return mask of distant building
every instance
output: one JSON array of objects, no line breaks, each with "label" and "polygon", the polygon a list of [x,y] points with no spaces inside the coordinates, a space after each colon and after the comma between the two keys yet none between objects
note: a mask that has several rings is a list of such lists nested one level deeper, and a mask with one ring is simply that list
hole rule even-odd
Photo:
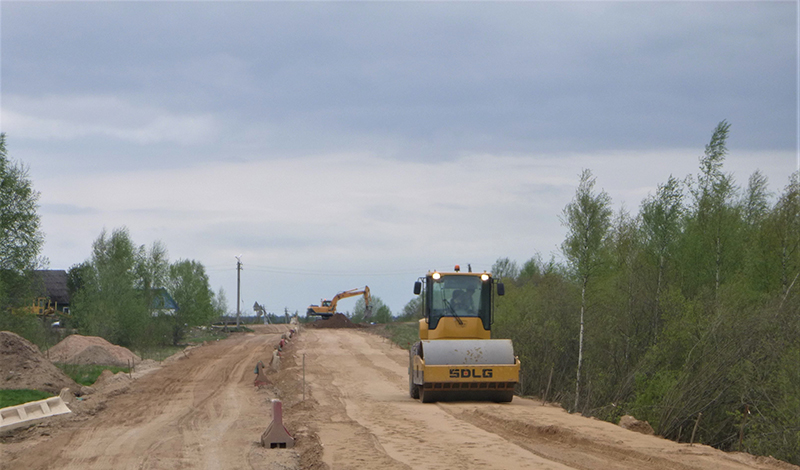
[{"label": "distant building", "polygon": [[165,315],[174,315],[178,309],[178,305],[165,288],[155,288],[157,289],[152,289],[153,297],[150,308],[151,314],[152,316]]},{"label": "distant building", "polygon": [[33,306],[34,312],[38,315],[44,315],[58,312],[69,314],[70,300],[69,291],[67,287],[67,272],[64,270],[35,270],[34,273],[36,281],[35,290],[37,296]]}]

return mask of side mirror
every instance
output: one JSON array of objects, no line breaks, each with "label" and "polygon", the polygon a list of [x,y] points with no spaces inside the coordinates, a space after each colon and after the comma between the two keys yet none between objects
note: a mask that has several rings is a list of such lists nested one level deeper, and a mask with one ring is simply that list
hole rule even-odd
[{"label": "side mirror", "polygon": [[413,291],[415,295],[419,295],[421,292],[422,283],[420,281],[416,281],[414,285],[414,289]]},{"label": "side mirror", "polygon": [[504,285],[502,282],[498,282],[497,285],[497,292],[498,296],[503,296],[504,294]]}]

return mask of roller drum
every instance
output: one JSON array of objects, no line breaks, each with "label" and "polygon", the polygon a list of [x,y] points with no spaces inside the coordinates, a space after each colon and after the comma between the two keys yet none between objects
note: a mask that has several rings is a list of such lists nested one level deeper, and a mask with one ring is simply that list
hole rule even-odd
[{"label": "roller drum", "polygon": [[455,339],[451,340],[421,340],[421,355],[427,365],[479,365],[483,364],[510,365],[515,364],[515,360],[512,341],[508,339],[479,340],[475,339]]}]

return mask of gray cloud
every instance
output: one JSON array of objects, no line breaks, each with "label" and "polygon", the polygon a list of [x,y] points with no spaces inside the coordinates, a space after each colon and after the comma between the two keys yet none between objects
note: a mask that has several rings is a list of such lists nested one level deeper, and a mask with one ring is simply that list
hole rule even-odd
[{"label": "gray cloud", "polygon": [[745,148],[793,148],[795,28],[791,3],[486,3],[482,4],[358,3],[155,3],[3,4],[3,77],[6,96],[53,94],[108,94],[133,104],[145,101],[174,114],[213,115],[227,135],[211,146],[197,145],[189,158],[210,159],[239,140],[241,125],[265,136],[256,146],[262,156],[336,149],[383,152],[399,158],[451,158],[465,151],[519,152],[639,149],[654,145],[681,147],[703,142],[710,127],[723,118],[753,132],[740,133],[738,144]]},{"label": "gray cloud", "polygon": [[[2,48],[0,130],[7,131],[10,155],[27,163],[41,196],[47,255],[58,268],[80,262],[103,227],[129,226],[137,244],[162,238],[174,258],[194,258],[210,265],[233,265],[233,256],[244,252],[251,290],[267,285],[274,302],[300,305],[369,282],[363,276],[319,275],[319,280],[299,287],[295,274],[256,270],[256,266],[293,267],[298,272],[403,273],[376,277],[377,291],[397,311],[410,296],[410,290],[392,288],[424,272],[458,262],[486,270],[499,255],[523,261],[538,251],[547,259],[564,237],[557,216],[572,196],[580,169],[591,168],[616,203],[634,211],[642,199],[671,173],[679,177],[692,173],[715,125],[724,118],[731,122],[730,167],[740,183],[761,166],[776,191],[785,184],[796,154],[796,5],[790,2],[34,2],[0,2]],[[234,271],[220,271],[211,278],[235,293]]]}]

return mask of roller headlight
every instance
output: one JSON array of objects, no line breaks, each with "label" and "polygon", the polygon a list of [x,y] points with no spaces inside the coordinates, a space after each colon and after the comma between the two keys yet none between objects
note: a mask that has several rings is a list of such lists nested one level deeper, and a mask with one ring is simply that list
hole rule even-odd
[{"label": "roller headlight", "polygon": [[484,282],[489,280],[489,275],[485,273],[481,275],[481,280],[484,281]]},{"label": "roller headlight", "polygon": [[436,272],[435,271],[432,275],[432,278],[435,280],[439,280],[441,276],[440,273]]}]

